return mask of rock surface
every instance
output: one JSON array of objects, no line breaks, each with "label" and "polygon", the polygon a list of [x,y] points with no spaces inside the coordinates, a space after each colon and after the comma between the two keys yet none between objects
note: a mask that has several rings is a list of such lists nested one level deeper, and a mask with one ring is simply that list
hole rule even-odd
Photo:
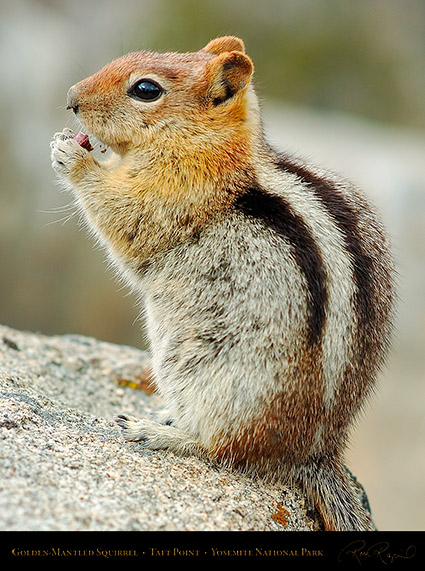
[{"label": "rock surface", "polygon": [[298,492],[279,485],[268,485],[209,462],[191,457],[179,457],[170,453],[144,450],[140,444],[124,442],[112,418],[123,412],[139,416],[156,416],[162,413],[159,397],[137,387],[147,361],[146,353],[131,347],[116,345],[77,335],[47,337],[40,334],[23,332],[0,325],[0,530],[7,531],[257,531],[313,530],[318,528]]}]

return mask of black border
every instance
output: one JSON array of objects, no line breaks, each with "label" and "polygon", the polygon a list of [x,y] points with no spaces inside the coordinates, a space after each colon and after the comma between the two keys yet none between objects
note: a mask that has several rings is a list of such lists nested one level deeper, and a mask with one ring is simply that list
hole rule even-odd
[{"label": "black border", "polygon": [[26,568],[38,565],[43,569],[52,567],[56,568],[66,562],[74,567],[93,563],[98,567],[123,565],[138,568],[160,563],[169,566],[178,562],[186,565],[194,562],[197,566],[207,561],[221,565],[251,562],[256,565],[281,564],[286,568],[302,568],[310,569],[325,564],[334,569],[363,569],[367,568],[420,569],[425,565],[425,532],[368,532],[362,533],[340,532],[135,532],[6,532],[0,534],[0,564],[11,564],[5,568]]}]

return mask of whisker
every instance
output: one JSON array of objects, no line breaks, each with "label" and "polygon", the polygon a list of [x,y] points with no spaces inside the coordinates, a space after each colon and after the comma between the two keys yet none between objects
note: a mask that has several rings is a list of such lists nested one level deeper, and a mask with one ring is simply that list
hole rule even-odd
[{"label": "whisker", "polygon": [[47,210],[45,210],[37,209],[37,212],[45,214],[55,214],[60,213],[67,212],[76,208],[75,204],[76,203],[72,202],[68,204],[56,207],[53,207]]},{"label": "whisker", "polygon": [[46,226],[49,226],[55,224],[62,223],[61,225],[63,226],[73,218],[76,214],[76,212],[72,212],[72,213],[66,216],[56,220],[51,221],[46,223]]}]

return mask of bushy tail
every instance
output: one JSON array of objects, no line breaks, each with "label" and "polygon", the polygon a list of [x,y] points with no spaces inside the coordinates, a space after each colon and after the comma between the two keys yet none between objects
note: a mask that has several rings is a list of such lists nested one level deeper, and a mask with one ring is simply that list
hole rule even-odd
[{"label": "bushy tail", "polygon": [[322,458],[318,461],[309,463],[300,470],[298,482],[307,495],[308,500],[312,502],[321,516],[326,531],[372,531],[376,529],[369,512],[361,498],[361,487],[355,481],[342,463],[334,459]]}]

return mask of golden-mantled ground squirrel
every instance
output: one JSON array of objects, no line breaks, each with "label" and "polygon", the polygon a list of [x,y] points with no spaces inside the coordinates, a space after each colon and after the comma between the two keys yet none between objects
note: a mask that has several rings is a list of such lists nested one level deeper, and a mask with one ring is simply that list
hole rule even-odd
[{"label": "golden-mantled ground squirrel", "polygon": [[374,387],[376,374],[387,352],[393,312],[393,268],[385,233],[372,207],[356,188],[273,150],[264,138],[259,106],[252,82],[253,65],[240,38],[222,37],[195,53],[129,53],[69,89],[68,106],[79,118],[85,130],[111,149],[112,158],[101,162],[68,128],[55,135],[51,145],[53,168],[72,187],[87,223],[123,276],[140,297],[144,309],[151,348],[153,379],[173,418],[172,425],[120,416],[117,420],[126,439],[143,441],[147,448],[208,455],[255,474],[299,485],[320,513],[326,530],[373,530],[369,514],[362,508],[342,459],[350,426]]}]

